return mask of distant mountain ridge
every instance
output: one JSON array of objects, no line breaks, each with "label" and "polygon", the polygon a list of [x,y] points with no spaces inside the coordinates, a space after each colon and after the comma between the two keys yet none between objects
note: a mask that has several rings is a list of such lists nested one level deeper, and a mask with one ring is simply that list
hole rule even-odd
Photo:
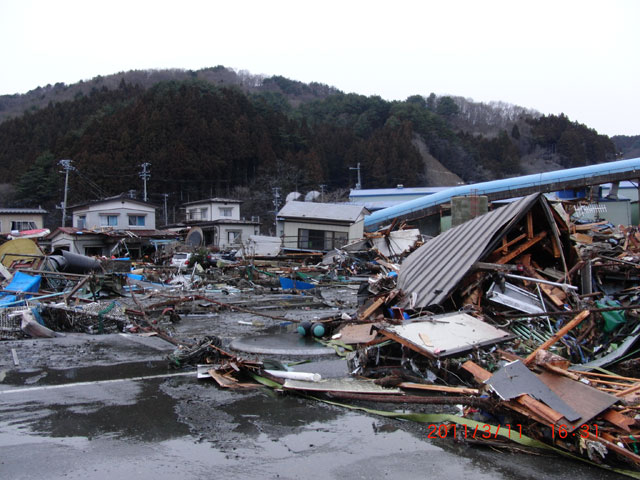
[{"label": "distant mountain ridge", "polygon": [[[318,83],[307,84],[278,76],[266,77],[219,66],[195,71],[171,70],[131,71],[92,79],[72,85],[57,84],[35,89],[25,94],[0,96],[0,173],[6,184],[0,190],[0,201],[8,206],[42,205],[58,215],[54,205],[60,203],[62,184],[57,161],[63,158],[73,159],[76,169],[70,179],[70,203],[139,189],[139,167],[142,162],[152,163],[149,196],[158,203],[168,194],[168,208],[178,216],[181,203],[217,195],[244,199],[244,215],[273,217],[272,193],[276,187],[282,192],[324,189],[337,195],[355,184],[354,167],[359,164],[364,187],[443,185],[474,182],[529,173],[534,169],[564,168],[619,159],[621,149],[607,137],[562,115],[548,115],[500,102],[484,104],[460,97],[414,95],[401,102],[349,93]],[[623,138],[622,149],[636,149],[633,138]]]},{"label": "distant mountain ridge", "polygon": [[216,66],[195,71],[178,69],[137,70],[96,77],[90,80],[77,82],[69,85],[62,83],[51,84],[31,90],[23,94],[0,95],[0,123],[10,118],[19,116],[26,112],[32,112],[45,107],[51,102],[71,101],[82,95],[89,95],[93,90],[105,88],[114,90],[123,82],[147,89],[160,82],[175,81],[200,80],[217,86],[236,87],[248,93],[267,92],[282,93],[296,103],[323,98],[335,93],[340,93],[338,89],[317,83],[307,84],[277,76],[254,75],[245,70],[236,71],[222,66]]}]

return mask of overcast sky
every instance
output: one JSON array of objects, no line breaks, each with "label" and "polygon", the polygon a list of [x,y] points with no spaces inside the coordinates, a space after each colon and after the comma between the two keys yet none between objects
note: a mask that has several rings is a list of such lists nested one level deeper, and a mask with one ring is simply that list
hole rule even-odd
[{"label": "overcast sky", "polygon": [[639,135],[640,127],[640,0],[538,0],[534,1],[500,0],[385,1],[333,0],[314,1],[296,0],[191,1],[139,0],[0,0],[0,94],[24,93],[39,86],[61,82],[69,84],[127,70],[175,68],[198,69],[219,65],[256,74],[279,75],[305,82],[317,81],[348,92],[402,100],[411,95],[450,94],[484,102],[503,101],[549,114],[562,113],[606,135]]}]

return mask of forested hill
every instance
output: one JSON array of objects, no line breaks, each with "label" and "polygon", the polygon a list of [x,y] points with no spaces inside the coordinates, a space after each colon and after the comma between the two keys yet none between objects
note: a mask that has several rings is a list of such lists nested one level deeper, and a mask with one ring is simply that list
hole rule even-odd
[{"label": "forested hill", "polygon": [[[385,101],[379,97],[344,93],[322,84],[306,84],[281,77],[261,78],[218,67],[197,72],[165,71],[133,72],[68,86],[58,85],[40,90],[41,102],[48,98],[46,90],[57,91],[58,100],[35,106],[36,90],[24,96],[0,96],[0,111],[11,112],[0,125],[0,171],[6,183],[1,193],[3,206],[42,206],[53,212],[62,199],[63,176],[57,163],[61,159],[72,159],[75,169],[70,176],[69,204],[141,189],[140,164],[151,163],[151,177],[147,186],[150,199],[159,204],[167,193],[170,213],[183,202],[213,196],[235,196],[244,200],[244,215],[264,215],[274,208],[271,202],[272,188],[279,187],[283,196],[291,190],[342,192],[355,184],[355,166],[360,164],[364,188],[450,184],[454,175],[443,176],[425,167],[427,159],[435,159],[466,183],[527,173],[533,165],[562,168],[614,160],[616,151],[611,139],[562,115],[548,116],[506,104],[481,104],[460,98],[415,95],[403,101]],[[31,104],[23,114],[17,113]]]}]

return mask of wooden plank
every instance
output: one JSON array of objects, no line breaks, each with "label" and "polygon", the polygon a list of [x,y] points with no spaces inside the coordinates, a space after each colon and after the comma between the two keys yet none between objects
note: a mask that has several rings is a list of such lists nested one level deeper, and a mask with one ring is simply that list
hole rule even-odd
[{"label": "wooden plank", "polygon": [[640,391],[640,383],[637,383],[632,386],[631,387],[617,393],[616,396],[618,397],[622,397],[638,391],[639,389]]},{"label": "wooden plank", "polygon": [[586,231],[590,230],[595,227],[603,225],[607,223],[607,221],[603,221],[599,222],[589,224],[575,225],[574,226],[575,230],[578,231]]},{"label": "wooden plank", "polygon": [[506,241],[506,236],[503,237],[501,247],[495,250],[491,254],[492,256],[501,254],[504,255],[508,253],[508,247],[513,245],[526,238],[526,233],[518,236],[510,241]]},{"label": "wooden plank", "polygon": [[480,390],[471,388],[463,387],[454,387],[438,385],[431,385],[408,382],[402,382],[397,386],[404,389],[415,389],[419,390],[461,394],[470,395],[480,395]]},{"label": "wooden plank", "polygon": [[213,369],[209,369],[211,370],[208,370],[209,375],[218,383],[218,385],[224,388],[228,388],[237,382],[237,380],[233,380],[225,376],[219,374]]},{"label": "wooden plank", "polygon": [[[556,424],[564,417],[559,413],[528,395],[522,395],[514,401],[505,402],[504,405],[511,409],[531,418],[541,423],[552,423]],[[474,362],[469,360],[460,367],[472,374],[478,383],[482,383],[491,378],[492,374]]]},{"label": "wooden plank", "polygon": [[571,239],[579,243],[586,244],[592,244],[593,242],[593,237],[589,235],[578,233],[576,233],[571,235]]},{"label": "wooden plank", "polygon": [[540,241],[547,236],[547,231],[542,231],[524,244],[519,247],[515,250],[503,257],[497,260],[495,263],[502,264],[507,263],[514,258],[515,258]]},{"label": "wooden plank", "polygon": [[613,409],[609,409],[601,416],[604,420],[629,433],[631,432],[631,428],[629,428],[635,424],[635,419],[628,417]]},{"label": "wooden plank", "polygon": [[546,369],[552,372],[566,377],[571,379],[575,381],[580,381],[580,376],[570,372],[566,370],[556,366],[549,363],[543,363],[541,366],[545,369]]},{"label": "wooden plank", "polygon": [[[525,394],[518,397],[515,401],[537,415],[543,418],[550,423],[557,424],[564,418],[563,415],[549,407],[543,403],[530,396]],[[567,423],[565,419],[564,423]]]},{"label": "wooden plank", "polygon": [[531,211],[530,209],[527,213],[526,217],[527,227],[527,239],[530,240],[534,237],[533,222],[533,216]]},{"label": "wooden plank", "polygon": [[527,365],[531,363],[535,358],[536,354],[539,350],[545,350],[556,343],[565,335],[571,330],[577,326],[585,319],[591,314],[588,310],[584,310],[563,327],[552,337],[545,342],[536,349],[525,359],[524,363]]},{"label": "wooden plank", "polygon": [[587,376],[593,376],[603,378],[609,378],[617,380],[626,380],[635,383],[640,382],[640,378],[614,375],[595,372],[583,371],[579,371],[580,375]]},{"label": "wooden plank", "polygon": [[492,374],[474,362],[468,359],[461,367],[466,371],[472,374],[475,380],[479,383],[483,383],[490,378],[491,378]]},{"label": "wooden plank", "polygon": [[544,372],[537,377],[545,384],[573,410],[579,414],[580,418],[566,423],[571,431],[590,421],[595,417],[605,411],[619,401],[616,397],[575,380],[548,372]]},{"label": "wooden plank", "polygon": [[378,298],[373,301],[371,305],[365,309],[362,313],[358,315],[358,319],[365,320],[368,318],[379,308],[385,303],[386,299],[384,296]]}]

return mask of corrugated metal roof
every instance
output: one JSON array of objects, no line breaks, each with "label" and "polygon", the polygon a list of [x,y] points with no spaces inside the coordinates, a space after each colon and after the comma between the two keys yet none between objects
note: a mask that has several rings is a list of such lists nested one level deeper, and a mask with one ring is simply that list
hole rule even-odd
[{"label": "corrugated metal roof", "polygon": [[443,302],[462,279],[475,262],[479,260],[498,233],[511,222],[520,218],[541,198],[541,194],[533,194],[453,228],[429,241],[406,258],[401,267],[398,279],[398,286],[406,295],[403,305],[408,306],[412,294],[416,294],[415,309]]},{"label": "corrugated metal roof", "polygon": [[286,217],[304,219],[329,220],[354,222],[364,213],[369,213],[363,206],[344,203],[336,204],[326,203],[306,202],[292,201],[285,204],[283,208],[278,213],[277,217]]}]

